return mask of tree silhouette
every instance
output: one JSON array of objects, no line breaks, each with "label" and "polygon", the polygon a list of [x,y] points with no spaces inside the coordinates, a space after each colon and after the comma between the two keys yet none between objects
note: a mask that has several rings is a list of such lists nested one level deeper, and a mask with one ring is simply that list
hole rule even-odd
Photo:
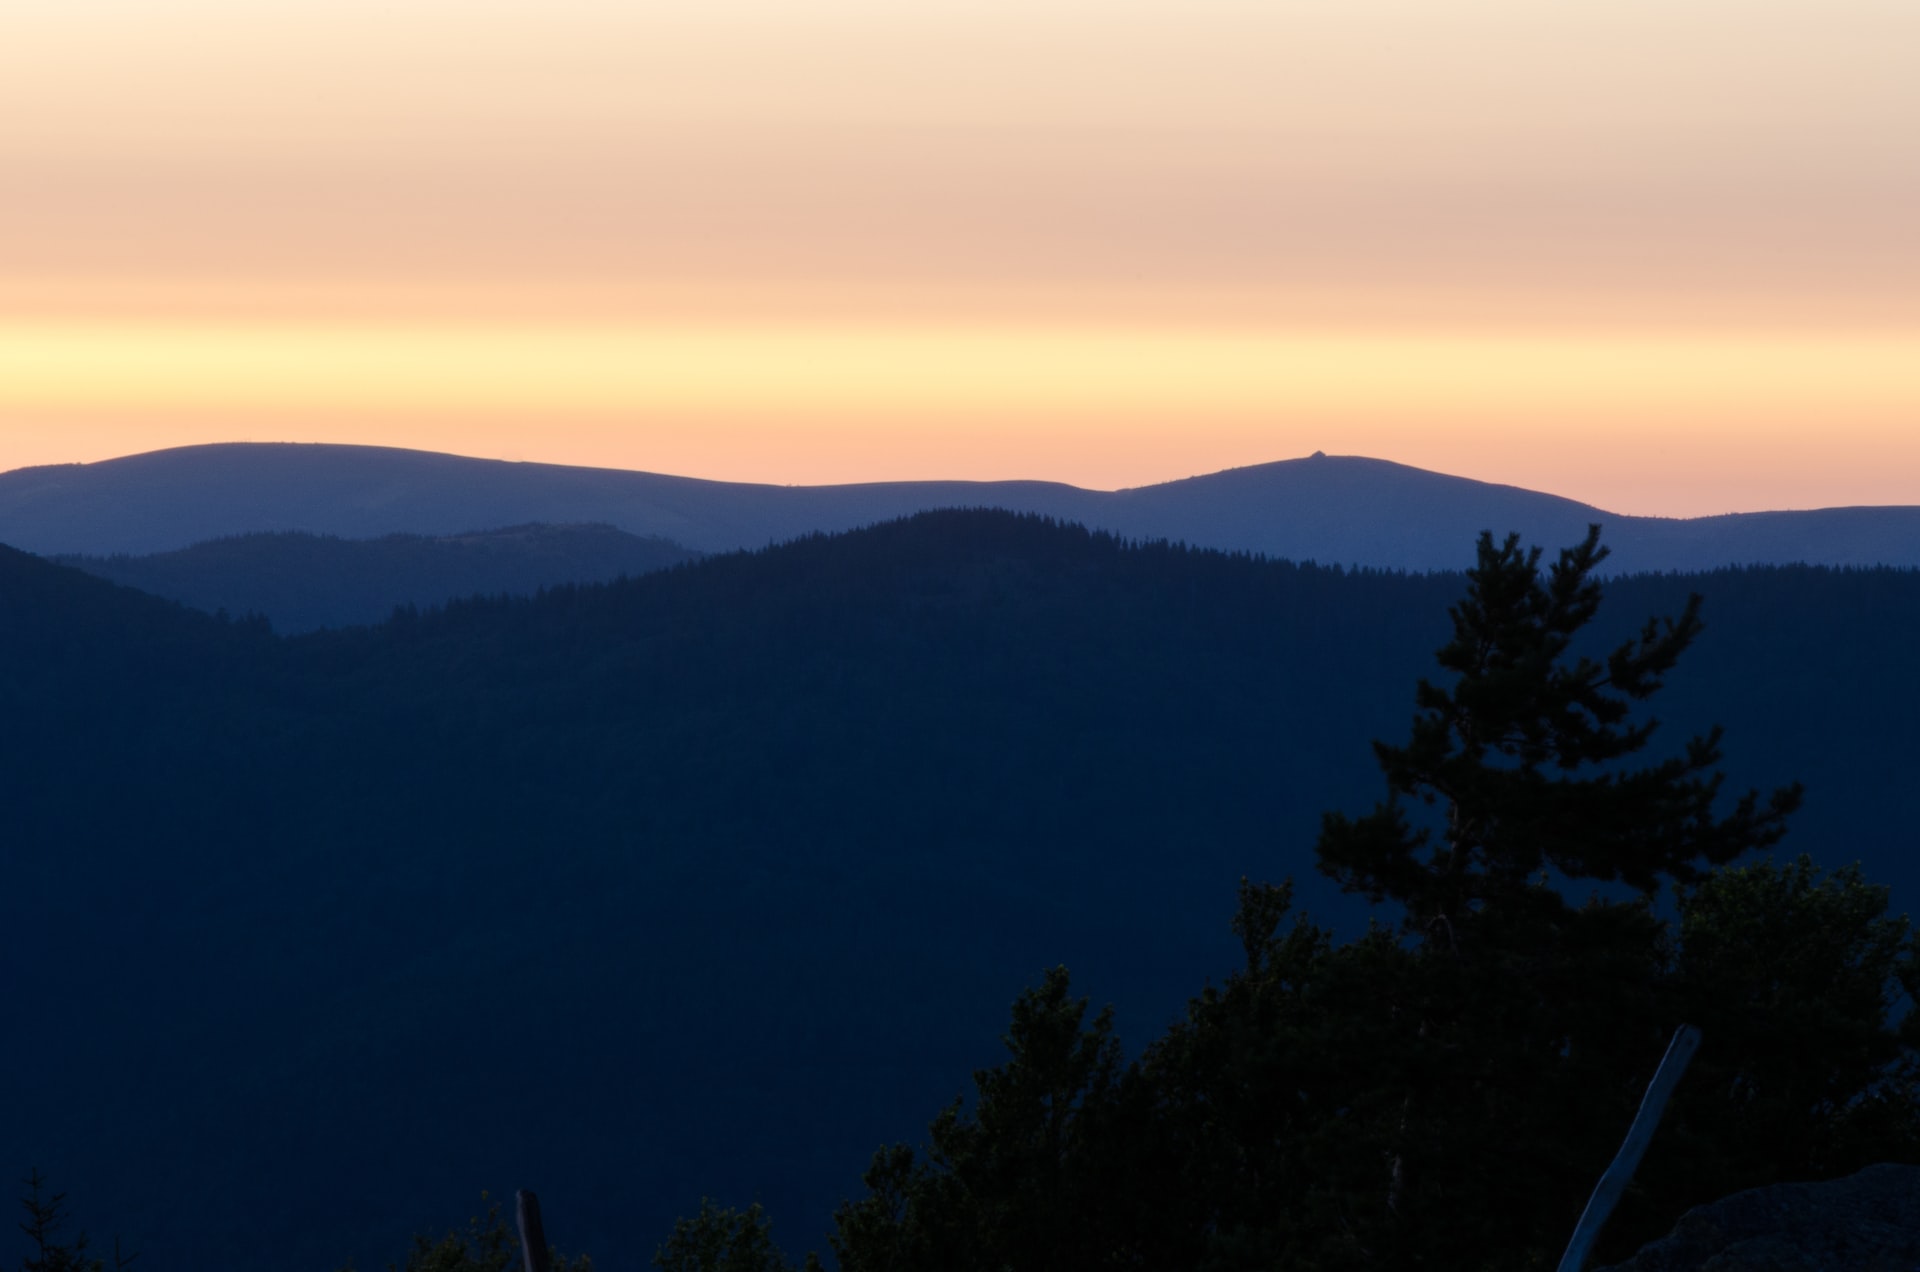
[{"label": "tree silhouette", "polygon": [[1072,996],[1067,969],[1055,967],[1015,1001],[1004,1042],[1009,1054],[1005,1064],[974,1073],[975,1099],[969,1108],[957,1100],[934,1119],[924,1160],[904,1145],[879,1150],[866,1176],[868,1197],[840,1207],[833,1244],[844,1272],[964,1272],[973,1268],[1028,1267],[1069,1271],[1111,1266],[1106,1253],[1131,1197],[1121,1174],[1133,1149],[1117,1118],[1122,1066],[1110,1008],[1088,1018],[1088,999]]},{"label": "tree silhouette", "polygon": [[[650,1265],[664,1272],[792,1272],[793,1266],[772,1239],[771,1226],[758,1202],[742,1211],[702,1198],[697,1215],[677,1221],[670,1236],[653,1254]],[[820,1272],[821,1265],[814,1253],[807,1254],[800,1272]]]},{"label": "tree silhouette", "polygon": [[[21,1272],[104,1272],[108,1265],[104,1259],[87,1254],[89,1239],[84,1232],[77,1233],[69,1243],[56,1239],[68,1221],[66,1193],[49,1193],[44,1175],[37,1169],[32,1169],[24,1181],[27,1192],[20,1200],[27,1219],[17,1225],[33,1244],[34,1250],[21,1262]],[[139,1258],[138,1254],[123,1251],[120,1237],[115,1237],[112,1267],[116,1272],[123,1272]]]},{"label": "tree silhouette", "polygon": [[[1402,912],[1349,940],[1293,911],[1293,887],[1242,882],[1234,924],[1246,964],[1191,1000],[1185,1016],[1125,1067],[1060,970],[1015,1003],[1007,1066],[977,1075],[975,1108],[954,1105],[934,1119],[925,1155],[899,1145],[875,1156],[864,1198],[841,1207],[834,1244],[849,1272],[1159,1268],[1540,1272],[1552,1266],[1677,1023],[1699,1023],[1709,1039],[1646,1167],[1603,1237],[1602,1263],[1667,1230],[1682,1211],[1741,1187],[1847,1173],[1873,1160],[1920,1157],[1920,1020],[1891,1018],[1920,985],[1920,941],[1857,871],[1729,865],[1741,853],[1776,843],[1801,795],[1797,784],[1720,809],[1719,731],[1692,739],[1674,758],[1637,761],[1657,723],[1636,715],[1700,632],[1699,597],[1610,651],[1582,652],[1600,601],[1598,530],[1543,573],[1538,552],[1486,537],[1439,659],[1447,684],[1421,681],[1411,741],[1375,747],[1390,797],[1367,817],[1326,816],[1319,865],[1343,885]],[[1572,880],[1629,885],[1573,905],[1561,891]],[[1667,881],[1679,892],[1677,918],[1662,917],[1652,896]]]},{"label": "tree silhouette", "polygon": [[[1451,946],[1483,908],[1521,902],[1551,909],[1560,898],[1542,879],[1549,869],[1569,879],[1620,881],[1650,895],[1664,878],[1691,884],[1709,867],[1778,841],[1801,797],[1799,784],[1775,790],[1762,807],[1758,792],[1747,792],[1728,815],[1716,816],[1714,806],[1722,784],[1719,728],[1688,741],[1683,753],[1633,769],[1617,764],[1647,746],[1658,721],[1630,721],[1633,705],[1650,697],[1701,630],[1699,594],[1691,595],[1680,618],[1657,618],[1602,658],[1572,652],[1577,637],[1598,611],[1602,590],[1592,571],[1606,556],[1597,524],[1542,576],[1539,547],[1521,550],[1517,534],[1498,546],[1483,532],[1465,598],[1450,610],[1454,634],[1436,657],[1456,679],[1449,688],[1421,679],[1411,737],[1406,745],[1373,744],[1389,789],[1388,799],[1360,818],[1327,812],[1317,850],[1320,869],[1348,890],[1405,907],[1406,923],[1437,943]],[[1406,816],[1409,801],[1437,810],[1428,824],[1417,825]]]}]

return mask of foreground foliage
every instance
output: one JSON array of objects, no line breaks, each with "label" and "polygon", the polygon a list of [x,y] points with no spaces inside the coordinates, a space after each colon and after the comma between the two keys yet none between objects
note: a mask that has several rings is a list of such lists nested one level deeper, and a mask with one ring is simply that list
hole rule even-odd
[{"label": "foreground foliage", "polygon": [[137,1253],[126,1251],[119,1236],[114,1239],[111,1263],[104,1257],[89,1254],[90,1239],[84,1231],[76,1232],[71,1239],[62,1239],[70,1220],[66,1194],[50,1192],[46,1177],[37,1169],[32,1169],[23,1182],[24,1193],[19,1199],[23,1217],[17,1225],[31,1247],[16,1266],[20,1272],[105,1272],[109,1267],[119,1272],[131,1266],[139,1257]]},{"label": "foreground foliage", "polygon": [[[484,1216],[470,1216],[464,1229],[446,1231],[439,1239],[416,1233],[404,1263],[388,1263],[389,1272],[517,1272],[524,1264],[519,1235],[511,1228],[498,1200],[483,1190]],[[592,1259],[585,1255],[570,1259],[551,1247],[548,1252],[550,1272],[593,1272]],[[341,1272],[354,1272],[352,1263]]]},{"label": "foreground foliage", "polygon": [[[846,1272],[1117,1269],[1544,1269],[1552,1266],[1675,1026],[1692,1021],[1708,1039],[1646,1165],[1603,1240],[1602,1263],[1665,1231],[1682,1210],[1731,1191],[1780,1180],[1835,1177],[1881,1159],[1920,1160],[1920,1025],[1893,1016],[1920,986],[1920,939],[1856,867],[1825,874],[1809,862],[1728,864],[1779,839],[1801,792],[1748,793],[1717,817],[1719,731],[1641,768],[1623,764],[1653,740],[1655,722],[1632,719],[1700,629],[1698,600],[1598,659],[1574,648],[1599,603],[1597,531],[1543,574],[1537,553],[1485,539],[1440,661],[1452,684],[1421,683],[1411,742],[1376,747],[1390,797],[1366,817],[1326,816],[1320,869],[1396,915],[1348,942],[1292,911],[1292,886],[1242,883],[1235,925],[1246,961],[1131,1065],[1122,1063],[1107,1013],[1091,1017],[1059,968],[1015,1002],[1005,1065],[975,1075],[975,1094],[934,1119],[924,1148],[895,1145],[876,1154],[863,1197],[841,1207],[832,1243]],[[1616,886],[1576,902],[1567,893],[1581,880]]]},{"label": "foreground foliage", "polygon": [[[664,1272],[792,1272],[792,1265],[772,1240],[771,1225],[757,1202],[743,1211],[719,1205],[704,1197],[696,1216],[679,1220],[667,1240],[655,1251],[650,1264]],[[819,1272],[820,1264],[816,1256],[808,1254],[801,1272]]]}]

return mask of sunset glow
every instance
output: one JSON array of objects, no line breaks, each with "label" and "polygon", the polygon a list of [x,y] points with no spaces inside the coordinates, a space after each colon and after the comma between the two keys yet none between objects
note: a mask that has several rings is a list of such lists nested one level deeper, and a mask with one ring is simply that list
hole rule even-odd
[{"label": "sunset glow", "polygon": [[451,5],[27,0],[0,16],[0,470],[221,439],[350,441],[776,482],[1032,476],[1114,488],[1321,450],[1367,454],[1651,513],[1920,501],[1920,80],[1920,7],[1878,1],[1539,5],[1487,0],[1437,8],[1408,1],[869,5],[843,0]]}]

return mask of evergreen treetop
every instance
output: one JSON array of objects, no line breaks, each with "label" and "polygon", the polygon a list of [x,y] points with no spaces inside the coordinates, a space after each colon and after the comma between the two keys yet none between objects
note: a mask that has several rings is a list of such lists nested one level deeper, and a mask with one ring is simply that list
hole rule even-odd
[{"label": "evergreen treetop", "polygon": [[[1651,895],[1664,878],[1692,884],[1704,870],[1778,841],[1801,797],[1799,784],[1774,790],[1765,802],[1750,790],[1725,817],[1714,813],[1722,782],[1719,728],[1690,740],[1681,753],[1634,768],[1619,763],[1645,748],[1659,722],[1633,718],[1633,705],[1650,697],[1702,629],[1699,594],[1691,595],[1680,617],[1650,618],[1637,635],[1601,658],[1572,653],[1577,634],[1595,617],[1602,593],[1593,571],[1606,556],[1597,524],[1542,574],[1539,548],[1522,549],[1517,534],[1496,545],[1490,532],[1481,534],[1465,599],[1450,609],[1454,636],[1436,655],[1454,681],[1444,688],[1422,678],[1410,740],[1404,746],[1374,743],[1390,796],[1364,817],[1326,813],[1318,846],[1319,868],[1349,891],[1405,907],[1407,925],[1449,945],[1458,927],[1489,905],[1526,900],[1558,907],[1558,896],[1539,886],[1545,870],[1580,880],[1620,881]],[[1407,802],[1436,807],[1440,816],[1418,826],[1407,817]]]}]

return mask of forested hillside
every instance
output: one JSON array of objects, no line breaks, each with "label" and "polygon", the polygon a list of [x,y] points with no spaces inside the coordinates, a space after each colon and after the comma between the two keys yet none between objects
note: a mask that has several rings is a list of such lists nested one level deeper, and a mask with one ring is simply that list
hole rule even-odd
[{"label": "forested hillside", "polygon": [[398,534],[371,539],[351,539],[297,532],[258,533],[213,540],[174,551],[141,556],[61,557],[55,559],[104,578],[213,613],[265,616],[281,634],[380,622],[402,607],[426,607],[473,595],[530,595],[543,588],[571,583],[600,582],[646,573],[698,558],[700,554],[658,537],[641,538],[607,526],[534,524],[445,536]]},{"label": "forested hillside", "polygon": [[[765,1202],[793,1244],[815,1246],[878,1144],[909,1137],[995,1055],[1009,1000],[1060,962],[1136,1043],[1162,1030],[1200,985],[1243,961],[1229,922],[1238,878],[1298,876],[1305,909],[1355,931],[1361,910],[1312,874],[1322,810],[1369,808],[1380,792],[1369,740],[1400,735],[1462,579],[1335,570],[1119,541],[1033,518],[956,511],[522,600],[466,601],[365,629],[292,638],[207,617],[20,554],[0,551],[0,753],[10,874],[0,918],[17,1044],[0,1061],[16,1109],[3,1144],[147,1250],[141,1266],[368,1267],[394,1255],[409,1231],[467,1211],[479,1189],[539,1188],[554,1238],[614,1266],[636,1266],[702,1194]],[[1605,645],[1703,592],[1706,629],[1662,693],[1653,754],[1721,721],[1731,788],[1806,781],[1806,805],[1784,847],[1896,884],[1896,909],[1920,895],[1911,855],[1920,572],[1769,568],[1615,581],[1591,639]],[[222,1199],[217,1233],[186,1208],[188,1193]]]}]

